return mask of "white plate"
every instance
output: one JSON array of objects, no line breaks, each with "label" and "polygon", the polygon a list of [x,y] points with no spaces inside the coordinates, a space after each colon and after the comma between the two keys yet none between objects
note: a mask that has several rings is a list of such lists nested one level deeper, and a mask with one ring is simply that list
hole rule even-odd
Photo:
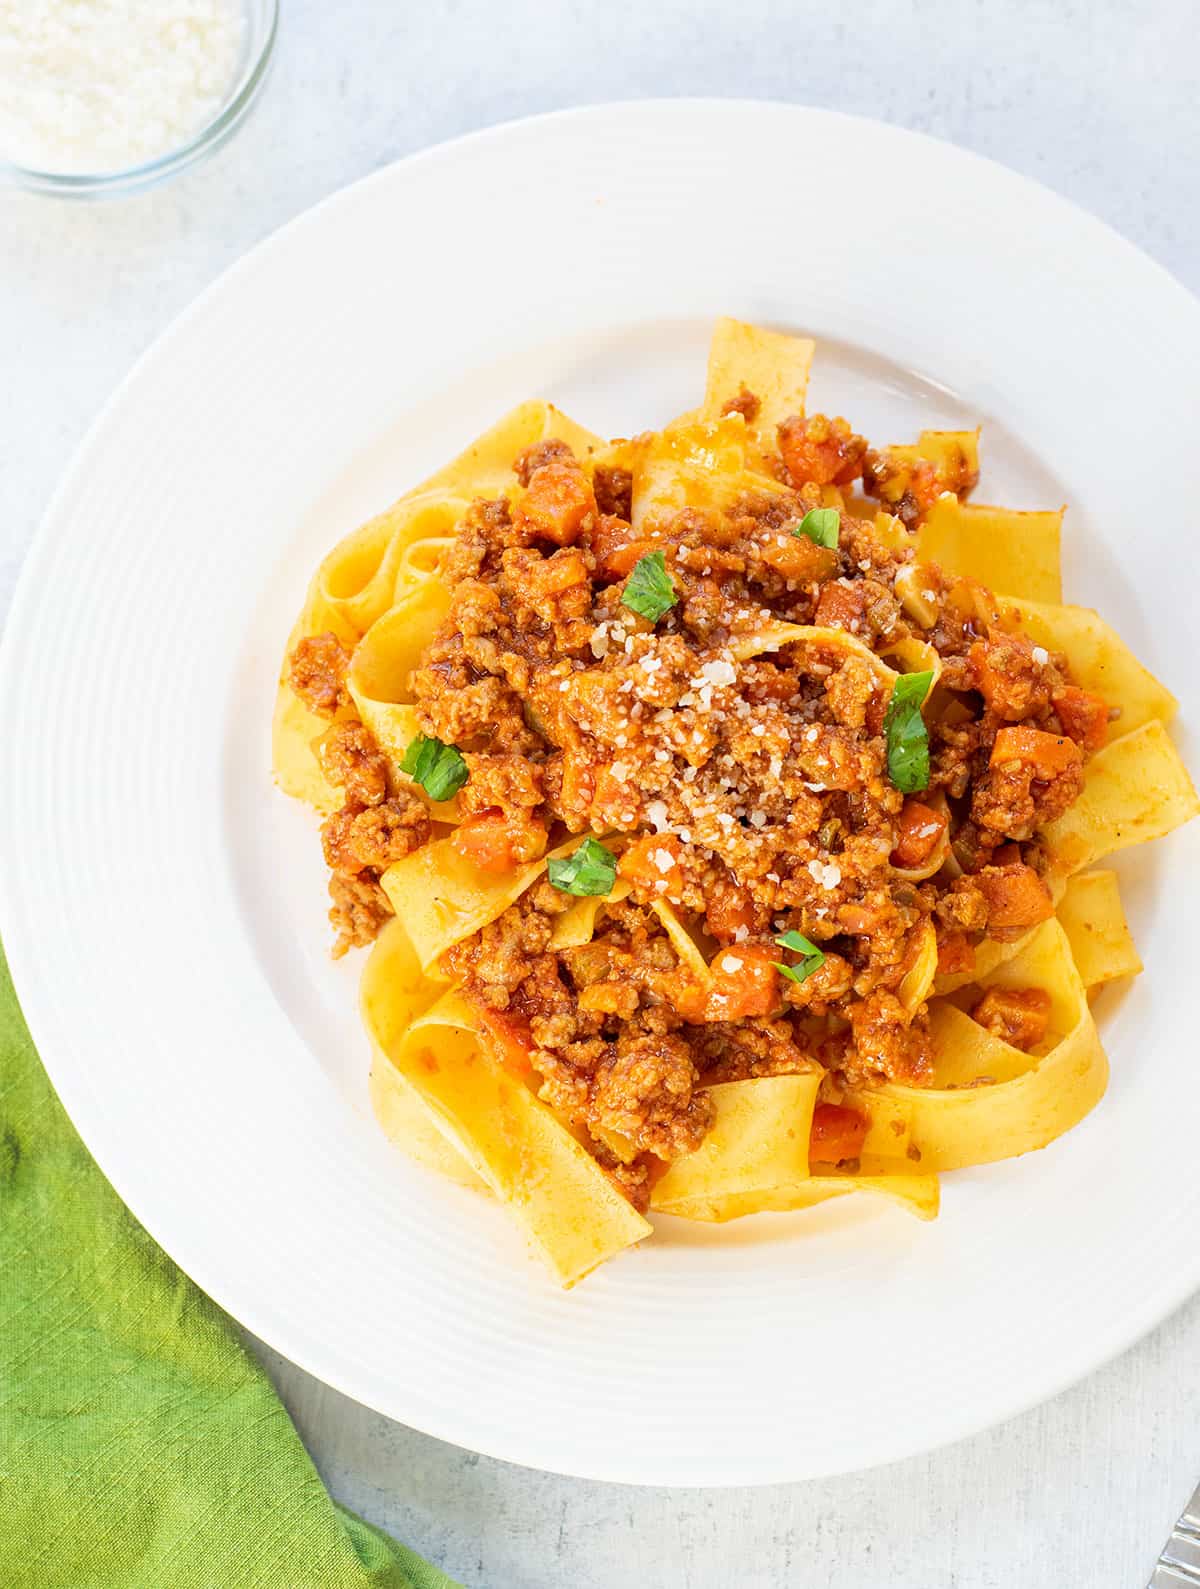
[{"label": "white plate", "polygon": [[948,1178],[939,1223],[845,1205],[712,1231],[663,1220],[654,1241],[562,1295],[493,1205],[425,1176],[382,1142],[365,1105],[366,1050],[353,1005],[358,964],[330,965],[315,822],[269,788],[267,725],[278,654],[312,568],[338,536],[440,462],[511,402],[543,394],[602,432],[655,426],[698,397],[709,321],[722,311],[818,335],[812,406],[846,412],[875,439],[904,439],[926,424],[985,423],[985,498],[1032,506],[1068,500],[1067,589],[1103,609],[1196,716],[1194,592],[1171,558],[1191,558],[1190,505],[1200,498],[1194,383],[1200,363],[1200,307],[1159,269],[1093,220],[998,166],[886,126],[790,106],[672,101],[602,107],[505,126],[390,167],[307,213],[228,272],[154,347],[105,409],[55,499],[25,571],[4,648],[0,705],[3,934],[28,1020],[57,1087],[98,1162],[153,1235],[230,1313],[307,1370],[385,1413],[467,1448],[565,1473],[643,1483],[726,1484],[789,1480],[876,1464],[967,1434],[1050,1395],[1135,1339],[1200,1284],[1192,912],[1200,828],[1122,859],[1130,915],[1148,970],[1135,987],[1102,1002],[1115,1079],[1094,1116],[1046,1153]]}]

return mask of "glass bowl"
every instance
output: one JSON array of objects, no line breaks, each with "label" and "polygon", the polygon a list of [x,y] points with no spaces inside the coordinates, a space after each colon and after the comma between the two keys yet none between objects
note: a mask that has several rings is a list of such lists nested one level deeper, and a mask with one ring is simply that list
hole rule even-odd
[{"label": "glass bowl", "polygon": [[256,99],[271,62],[278,24],[278,0],[241,0],[245,26],[238,65],[221,106],[212,117],[181,144],[152,159],[131,166],[94,173],[58,172],[33,168],[0,158],[0,175],[20,189],[61,198],[96,199],[126,195],[155,186],[201,160],[223,145],[241,125]]}]

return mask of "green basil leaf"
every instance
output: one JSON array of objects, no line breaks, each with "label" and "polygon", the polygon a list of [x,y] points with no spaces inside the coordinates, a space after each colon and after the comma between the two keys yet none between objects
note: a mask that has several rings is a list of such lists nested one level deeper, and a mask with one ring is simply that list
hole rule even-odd
[{"label": "green basil leaf", "polygon": [[589,835],[571,855],[559,858],[551,858],[548,863],[548,877],[551,884],[561,892],[577,896],[603,896],[610,892],[616,877],[617,862],[615,855]]},{"label": "green basil leaf", "polygon": [[673,606],[677,600],[671,579],[666,570],[664,552],[656,551],[643,555],[635,565],[628,578],[621,600],[622,605],[653,622]]},{"label": "green basil leaf", "polygon": [[930,778],[928,735],[921,709],[932,683],[932,671],[901,675],[894,686],[884,719],[888,776],[895,787],[905,793],[914,793],[928,789]]},{"label": "green basil leaf", "polygon": [[832,508],[819,508],[808,511],[800,524],[792,527],[792,532],[796,537],[804,536],[812,540],[817,544],[830,549],[836,549],[839,543],[840,516],[837,510]]},{"label": "green basil leaf", "polygon": [[823,951],[800,932],[791,930],[775,938],[774,942],[779,946],[800,954],[804,957],[798,965],[789,966],[781,963],[774,963],[776,968],[782,975],[796,983],[802,983],[824,964],[826,957]]},{"label": "green basil leaf", "polygon": [[419,734],[408,746],[400,765],[402,770],[423,788],[433,801],[447,801],[468,781],[469,771],[462,755],[456,747],[445,743],[434,737]]}]

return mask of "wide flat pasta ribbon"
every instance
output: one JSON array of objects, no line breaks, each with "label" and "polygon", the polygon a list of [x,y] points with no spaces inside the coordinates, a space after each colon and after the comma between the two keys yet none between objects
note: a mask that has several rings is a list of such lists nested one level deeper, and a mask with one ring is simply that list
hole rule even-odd
[{"label": "wide flat pasta ribbon", "polygon": [[435,1003],[446,986],[423,973],[401,922],[394,919],[384,926],[368,957],[360,986],[360,1012],[373,1050],[368,1092],[376,1118],[388,1139],[424,1167],[479,1190],[486,1190],[483,1182],[436,1123],[419,1090],[398,1070],[389,1056],[401,1041],[411,1023]]},{"label": "wide flat pasta ribbon", "polygon": [[864,661],[882,686],[890,691],[899,675],[893,668],[862,641],[845,630],[775,621],[751,633],[735,636],[730,640],[728,649],[738,663],[794,645],[825,648]]},{"label": "wide flat pasta ribbon", "polygon": [[563,1286],[570,1287],[599,1264],[651,1233],[652,1227],[614,1186],[593,1156],[520,1079],[499,1063],[481,1037],[477,1013],[459,991],[449,990],[407,1024],[391,1020],[392,1040],[383,1051],[418,1097],[434,1123],[468,1167],[518,1219]]},{"label": "wide flat pasta ribbon", "polygon": [[605,905],[618,902],[628,897],[631,888],[628,880],[618,877],[609,893],[603,896],[585,896],[575,899],[566,911],[553,918],[548,946],[550,951],[579,947],[590,942],[594,935],[598,915]]},{"label": "wide flat pasta ribbon", "polygon": [[393,766],[393,774],[429,804],[436,820],[457,821],[457,799],[442,803],[429,802],[423,789],[401,772],[400,765],[411,742],[421,732],[409,678],[437,634],[451,607],[451,592],[441,579],[432,578],[409,585],[408,594],[373,625],[356,650],[347,677],[347,686],[359,716]]},{"label": "wide flat pasta ribbon", "polygon": [[1179,705],[1172,693],[1149,672],[1108,623],[1089,608],[998,597],[1000,615],[1006,627],[1016,628],[1048,651],[1064,653],[1076,684],[1103,697],[1107,704],[1120,710],[1114,729],[1122,737],[1151,720],[1170,721]]},{"label": "wide flat pasta ribbon", "polygon": [[1082,793],[1065,814],[1041,830],[1055,876],[1064,877],[1090,866],[1108,854],[1164,836],[1200,812],[1200,801],[1184,764],[1161,721],[1153,719],[1102,749],[1087,763]]},{"label": "wide flat pasta ribbon", "polygon": [[941,1172],[1015,1156],[1048,1144],[1080,1121],[1100,1100],[1107,1084],[1108,1066],[1064,929],[1054,918],[1039,925],[1012,958],[979,979],[980,988],[1039,988],[1050,994],[1052,1046],[1042,1056],[1024,1053],[999,1040],[950,1001],[937,1000],[930,1005],[930,1026],[935,1062],[934,1085],[920,1088],[891,1083],[855,1094],[849,1101],[880,1121],[898,1119],[909,1127],[922,1171]]},{"label": "wide flat pasta ribbon", "polygon": [[937,563],[946,573],[974,578],[992,590],[1014,597],[1049,603],[1061,603],[1060,540],[1063,509],[1050,512],[1028,512],[960,501],[948,493],[937,499],[917,532],[916,558],[919,563]]},{"label": "wide flat pasta ribbon", "polygon": [[1083,984],[1089,990],[1113,980],[1142,973],[1143,965],[1128,928],[1120,898],[1117,876],[1111,869],[1078,873],[1068,880],[1057,911]]},{"label": "wide flat pasta ribbon", "polygon": [[[1086,765],[1083,789],[1072,808],[1040,833],[1051,861],[1046,879],[1055,898],[1060,898],[1069,877],[1113,852],[1164,836],[1200,812],[1200,803],[1188,772],[1162,723],[1154,718],[1100,750]],[[1022,949],[1029,936],[1008,945],[985,939],[976,949],[974,968],[969,972],[936,977],[933,993],[946,994],[975,981],[981,981]]]},{"label": "wide flat pasta ribbon", "polygon": [[897,995],[901,1004],[910,1015],[918,1011],[929,995],[935,979],[938,959],[936,928],[928,919],[920,928],[910,964],[897,990]]},{"label": "wide flat pasta ribbon", "polygon": [[[938,1206],[938,1178],[898,1157],[883,1158],[866,1150],[858,1170],[839,1170],[823,1165],[813,1174],[808,1157],[813,1114],[823,1073],[817,1069],[807,1073],[756,1078],[714,1085],[706,1091],[714,1106],[714,1123],[699,1150],[674,1161],[655,1185],[651,1202],[653,1210],[692,1220],[720,1223],[754,1213],[796,1211],[855,1191],[887,1196],[926,1220],[935,1217]],[[893,1154],[903,1154],[907,1139],[905,1130],[885,1132]]]},{"label": "wide flat pasta ribbon", "polygon": [[925,1221],[936,1219],[940,1205],[940,1185],[936,1174],[923,1173],[903,1161],[865,1160],[859,1170],[822,1169],[821,1173],[760,1192],[695,1199],[672,1206],[669,1212],[681,1218],[720,1223],[757,1213],[801,1211],[840,1197],[857,1193],[885,1198]]},{"label": "wide flat pasta ribbon", "polygon": [[758,408],[747,422],[757,458],[777,452],[777,429],[786,418],[803,416],[815,344],[812,339],[776,332],[724,316],[715,323],[710,344],[705,395],[700,413],[706,421],[719,420],[726,406],[747,390],[758,399]]},{"label": "wide flat pasta ribbon", "polygon": [[[385,869],[380,881],[397,916],[403,920],[421,966],[427,970],[435,966],[444,952],[456,943],[487,926],[512,905],[545,870],[548,856],[505,872],[485,871],[459,852],[448,836],[427,843]],[[574,839],[553,854],[570,853],[579,843]]]},{"label": "wide flat pasta ribbon", "polygon": [[277,692],[272,724],[272,763],[275,779],[282,792],[311,806],[324,816],[338,809],[343,803],[342,793],[328,782],[315,753],[314,744],[330,727],[328,720],[309,710],[285,682]]},{"label": "wide flat pasta ribbon", "polygon": [[[1084,991],[1140,969],[1111,871],[1080,871],[1111,851],[1161,835],[1197,812],[1197,794],[1162,726],[1177,704],[1095,612],[1060,604],[1059,544],[1062,513],[1022,513],[940,497],[916,532],[851,492],[827,486],[821,500],[872,521],[888,546],[916,556],[895,582],[904,610],[925,630],[936,620],[935,598],[923,583],[924,562],[968,578],[985,622],[1023,631],[1036,644],[1067,656],[1075,682],[1119,708],[1122,736],[1090,760],[1080,801],[1043,833],[1059,915],[1010,945],[984,941],[969,976],[937,979],[934,928],[918,933],[898,997],[911,1014],[929,997],[936,1085],[920,1089],[894,1084],[844,1096],[870,1123],[857,1169],[809,1171],[809,1137],[821,1071],[713,1086],[714,1129],[696,1152],[670,1165],[655,1186],[654,1207],[684,1217],[718,1222],[750,1213],[806,1207],[859,1190],[889,1197],[925,1219],[938,1211],[938,1170],[991,1161],[1044,1145],[1082,1118],[1102,1095],[1107,1069]],[[608,444],[542,401],[519,405],[453,460],[335,547],[317,571],[291,641],[329,628],[355,653],[347,685],[360,716],[397,769],[418,728],[410,676],[449,612],[451,593],[438,568],[467,506],[475,498],[520,497],[512,462],[530,445],[554,436],[568,443],[588,471],[626,469],[633,476],[633,525],[652,542],[681,508],[724,510],[743,493],[784,493],[772,471],[780,421],[803,414],[813,343],[724,319],[715,328],[703,405],[654,435]],[[371,1099],[385,1132],[421,1162],[507,1202],[565,1285],[650,1231],[572,1131],[534,1095],[522,1050],[502,1054],[480,1011],[436,971],[444,950],[493,921],[544,873],[547,857],[503,875],[483,871],[438,837],[382,876],[397,917],[382,932],[364,970],[361,1005],[373,1052]],[[879,654],[849,632],[775,622],[730,644],[738,662],[795,644],[858,659],[889,694],[900,672],[942,672],[938,652],[914,634]],[[280,786],[325,812],[340,805],[311,748],[329,725],[295,698],[284,678],[274,718],[274,760]],[[989,988],[1045,988],[1052,1000],[1049,1040],[1035,1056],[1001,1043],[965,1013],[966,1000]],[[923,432],[915,446],[888,448],[895,460],[977,468],[978,432]],[[575,898],[551,925],[551,949],[581,947],[593,937],[600,910],[629,890],[622,878],[607,898]],[[714,975],[699,941],[668,903],[653,906],[685,972],[701,986]],[[948,838],[925,866],[896,874],[920,882],[944,861]],[[726,412],[747,389],[760,400],[752,413]],[[439,821],[457,821],[457,800],[431,807]],[[608,1147],[629,1161],[635,1144],[613,1137]],[[970,980],[978,992],[942,996]],[[930,689],[931,716],[946,703]]]},{"label": "wide flat pasta ribbon", "polygon": [[[396,606],[415,615],[420,609],[403,606],[425,586],[425,612],[434,609],[445,588],[430,576],[471,500],[494,498],[517,487],[512,463],[525,448],[550,437],[563,440],[585,459],[604,446],[602,439],[544,401],[534,400],[514,407],[449,463],[342,540],[323,560],[310,585],[301,614],[289,638],[274,712],[272,757],[276,780],[283,791],[327,813],[342,803],[322,775],[311,745],[329,725],[304,707],[287,683],[287,659],[299,639],[329,630],[351,651],[368,631]],[[407,698],[393,693],[377,700],[364,684],[364,698],[380,708],[371,724],[395,761],[416,731],[411,711],[390,709],[407,705]],[[400,668],[398,663],[389,670],[393,681]]]},{"label": "wide flat pasta ribbon", "polygon": [[978,477],[980,428],[970,430],[922,430],[916,444],[890,444],[885,450],[888,457],[911,465],[921,461],[931,462],[943,472],[943,477],[959,475],[964,470],[974,477]]},{"label": "wide flat pasta ribbon", "polygon": [[423,540],[451,538],[471,498],[441,489],[420,490],[406,495],[374,519],[349,534],[322,562],[311,584],[298,624],[301,636],[330,631],[349,649],[395,603],[397,578],[409,548]]},{"label": "wide flat pasta ribbon", "polygon": [[[713,1124],[699,1148],[671,1163],[652,1192],[652,1208],[665,1212],[685,1211],[684,1217],[724,1218],[719,1210],[724,1199],[761,1196],[783,1185],[792,1185],[809,1177],[808,1151],[813,1113],[823,1073],[816,1069],[807,1073],[756,1078],[719,1084],[706,1089],[713,1108]],[[717,1210],[702,1216],[685,1210],[702,1206]]]},{"label": "wide flat pasta ribbon", "polygon": [[[637,458],[633,472],[631,521],[635,530],[651,538],[664,532],[672,517],[684,508],[714,508],[726,506],[740,490],[746,490],[749,478],[746,466],[747,427],[740,413],[711,420],[677,421],[654,435]],[[776,482],[767,482],[776,492],[785,489]]]}]

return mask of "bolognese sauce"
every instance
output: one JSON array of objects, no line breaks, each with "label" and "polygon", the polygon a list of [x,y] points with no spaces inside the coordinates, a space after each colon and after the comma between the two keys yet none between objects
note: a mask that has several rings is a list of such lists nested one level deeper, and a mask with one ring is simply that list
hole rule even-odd
[{"label": "bolognese sauce", "polygon": [[[1077,799],[1087,758],[1106,742],[1109,705],[1073,682],[1067,662],[1006,625],[983,586],[923,565],[917,583],[906,536],[888,536],[860,498],[857,515],[836,503],[854,485],[912,529],[945,489],[966,495],[975,481],[965,462],[916,463],[876,452],[843,419],[814,415],[783,422],[772,466],[782,489],[745,491],[718,507],[689,507],[635,528],[628,470],[590,467],[562,441],[543,441],[513,460],[513,490],[468,509],[439,569],[452,594],[449,614],[410,679],[423,741],[458,758],[456,850],[484,872],[505,872],[567,847],[574,871],[555,864],[495,920],[448,951],[443,966],[480,1010],[483,1027],[504,1063],[521,1067],[639,1208],[664,1164],[699,1147],[710,1124],[709,1084],[824,1068],[811,1152],[822,1163],[855,1161],[867,1126],[848,1101],[856,1088],[894,1081],[920,1086],[933,1077],[927,1006],[905,997],[906,978],[932,934],[943,973],[968,977],[981,943],[1011,941],[1053,914],[1038,832]],[[427,805],[375,745],[345,690],[348,655],[332,633],[301,639],[290,659],[290,682],[304,703],[331,721],[317,754],[343,802],[322,829],[338,952],[370,940],[391,911],[380,875],[438,833]],[[1027,1051],[1044,1038],[1050,1003],[1037,989],[985,996],[973,1013],[986,1028]],[[905,743],[888,668],[914,642],[937,656],[939,708],[926,725],[914,690]],[[585,896],[602,895],[589,941],[556,947],[556,922]],[[779,624],[805,626],[810,635],[756,651],[747,641]],[[665,907],[686,927],[709,969],[702,979],[673,934]],[[759,399],[743,389],[728,411],[752,416]]]}]

